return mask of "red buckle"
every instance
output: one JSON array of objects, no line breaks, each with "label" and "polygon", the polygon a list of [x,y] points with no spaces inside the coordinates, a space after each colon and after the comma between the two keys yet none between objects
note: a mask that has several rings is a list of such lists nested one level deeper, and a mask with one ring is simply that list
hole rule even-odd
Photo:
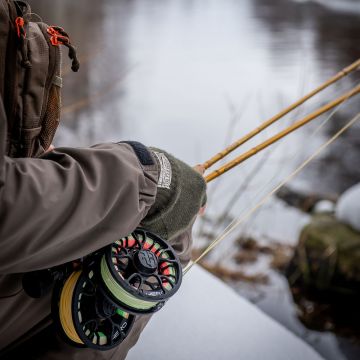
[{"label": "red buckle", "polygon": [[53,46],[57,46],[60,44],[69,43],[69,37],[63,35],[57,30],[53,27],[51,26],[47,28],[47,32],[51,35],[50,39],[51,43]]},{"label": "red buckle", "polygon": [[26,34],[24,28],[24,19],[21,17],[17,17],[15,20],[16,30],[17,28],[17,34],[19,39],[22,33],[25,38]]}]

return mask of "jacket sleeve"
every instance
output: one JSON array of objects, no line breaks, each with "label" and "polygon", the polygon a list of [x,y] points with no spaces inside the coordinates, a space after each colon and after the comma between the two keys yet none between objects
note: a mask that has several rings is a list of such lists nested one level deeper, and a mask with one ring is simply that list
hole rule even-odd
[{"label": "jacket sleeve", "polygon": [[183,267],[185,267],[190,261],[192,257],[192,250],[193,240],[192,236],[193,226],[196,219],[196,216],[191,223],[189,225],[185,231],[169,240],[170,245],[173,247],[176,252]]},{"label": "jacket sleeve", "polygon": [[29,158],[13,159],[1,154],[0,161],[0,273],[4,274],[30,271],[55,266],[84,256],[125,236],[136,228],[155,200],[158,169],[156,165],[142,166],[130,144],[101,144],[93,147],[80,149],[68,148],[60,148],[37,159]]}]

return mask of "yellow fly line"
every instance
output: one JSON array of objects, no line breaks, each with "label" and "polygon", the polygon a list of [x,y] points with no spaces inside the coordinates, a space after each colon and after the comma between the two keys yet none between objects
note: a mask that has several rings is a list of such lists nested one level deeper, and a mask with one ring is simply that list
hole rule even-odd
[{"label": "yellow fly line", "polygon": [[79,344],[83,344],[77,333],[75,329],[73,320],[72,315],[72,303],[73,293],[75,289],[76,284],[81,274],[81,271],[77,271],[72,273],[65,283],[63,289],[61,293],[59,305],[59,315],[61,324],[64,331],[67,336],[74,342]]},{"label": "yellow fly line", "polygon": [[256,128],[229,146],[225,149],[214,156],[203,164],[203,168],[207,169],[243,144],[258,134],[263,130],[289,113],[320,92],[336,82],[342,78],[355,71],[360,67],[360,58],[358,60],[343,69],[331,78],[315,89],[303,97],[280,112],[260,125],[260,126]]}]

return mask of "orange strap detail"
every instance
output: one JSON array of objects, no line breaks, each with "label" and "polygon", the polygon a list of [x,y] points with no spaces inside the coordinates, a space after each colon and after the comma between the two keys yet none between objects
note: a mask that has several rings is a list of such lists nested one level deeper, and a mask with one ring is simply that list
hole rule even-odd
[{"label": "orange strap detail", "polygon": [[48,26],[47,32],[51,35],[50,39],[51,43],[53,46],[57,46],[60,44],[69,43],[69,37],[63,35],[57,30],[54,27],[50,26],[49,28]]},{"label": "orange strap detail", "polygon": [[17,33],[18,37],[20,37],[22,33],[25,38],[26,34],[24,28],[24,19],[21,17],[17,17],[15,20],[16,30],[17,28]]}]

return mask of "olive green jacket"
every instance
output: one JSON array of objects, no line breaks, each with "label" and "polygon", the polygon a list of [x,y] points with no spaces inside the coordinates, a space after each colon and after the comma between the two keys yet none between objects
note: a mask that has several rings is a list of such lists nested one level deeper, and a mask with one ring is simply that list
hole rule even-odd
[{"label": "olive green jacket", "polygon": [[[4,155],[6,131],[6,119],[0,99],[0,352],[0,359],[14,358],[14,351],[25,351],[28,359],[124,359],[128,351],[136,342],[141,331],[149,319],[148,315],[139,317],[125,341],[117,348],[103,352],[87,349],[79,349],[65,344],[56,334],[53,328],[50,313],[50,302],[51,294],[39,299],[32,299],[23,292],[21,281],[22,273],[55,266],[80,258],[127,235],[137,227],[155,201],[159,173],[157,163],[150,165],[142,165],[138,157],[131,146],[125,143],[115,144],[99,144],[89,148],[59,148],[38,158],[21,158],[13,159]],[[191,229],[171,241],[182,262],[186,263],[190,259]],[[4,349],[13,351],[5,356]]]}]

